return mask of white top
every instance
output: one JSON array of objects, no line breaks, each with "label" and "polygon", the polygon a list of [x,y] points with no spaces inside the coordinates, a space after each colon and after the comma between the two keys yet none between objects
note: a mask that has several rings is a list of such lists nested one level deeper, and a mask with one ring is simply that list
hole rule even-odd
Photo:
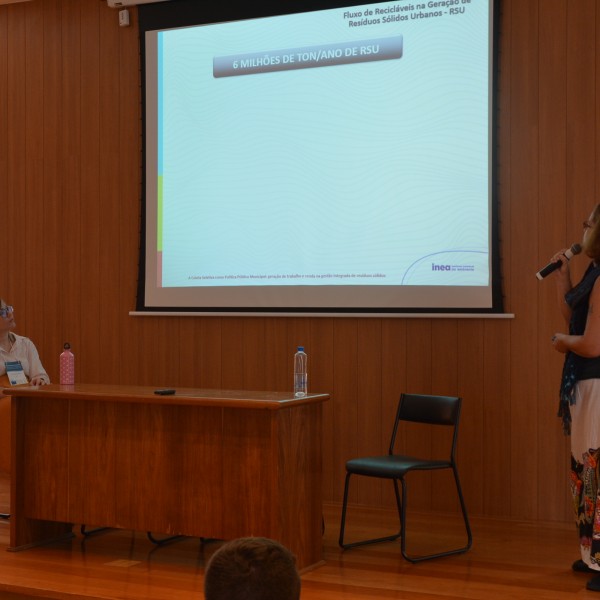
[{"label": "white top", "polygon": [[29,380],[39,377],[43,378],[46,384],[50,383],[50,379],[43,366],[40,360],[38,352],[34,344],[29,338],[17,335],[11,332],[8,337],[12,342],[9,352],[0,347],[0,376],[6,374],[5,362],[20,361],[24,371]]}]

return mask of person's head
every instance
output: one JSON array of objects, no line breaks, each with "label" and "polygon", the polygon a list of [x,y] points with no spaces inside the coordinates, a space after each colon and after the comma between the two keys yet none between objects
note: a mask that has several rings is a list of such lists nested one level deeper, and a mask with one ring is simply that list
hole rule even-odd
[{"label": "person's head", "polygon": [[298,600],[300,596],[300,577],[295,564],[295,558],[289,550],[274,540],[258,537],[248,537],[234,540],[225,544],[215,552],[207,564],[204,583],[205,600]]},{"label": "person's head", "polygon": [[600,262],[600,204],[597,204],[592,211],[590,215],[583,225],[584,229],[582,247],[586,255],[596,262]]},{"label": "person's head", "polygon": [[4,299],[0,298],[0,334],[5,333],[11,330],[15,327],[14,313],[13,312],[12,306],[7,305]]}]

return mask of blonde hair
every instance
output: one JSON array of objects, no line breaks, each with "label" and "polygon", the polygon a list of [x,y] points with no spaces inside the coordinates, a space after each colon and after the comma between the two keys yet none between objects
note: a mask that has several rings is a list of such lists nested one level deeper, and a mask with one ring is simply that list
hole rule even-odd
[{"label": "blonde hair", "polygon": [[591,226],[583,244],[583,249],[586,255],[596,262],[600,262],[600,204],[597,204],[593,210],[590,218],[591,222]]}]

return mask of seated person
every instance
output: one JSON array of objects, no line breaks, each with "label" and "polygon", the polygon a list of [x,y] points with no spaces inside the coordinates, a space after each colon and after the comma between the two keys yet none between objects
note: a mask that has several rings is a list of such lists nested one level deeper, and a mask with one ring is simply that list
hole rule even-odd
[{"label": "seated person", "polygon": [[2,396],[1,389],[10,386],[6,371],[5,362],[20,361],[25,374],[32,385],[44,385],[50,383],[50,379],[41,363],[37,349],[30,339],[13,333],[16,324],[13,307],[7,305],[4,300],[0,298],[0,471],[10,472],[11,424],[10,398]]},{"label": "seated person", "polygon": [[205,600],[299,600],[300,596],[301,581],[295,563],[295,558],[289,550],[274,540],[257,537],[249,537],[234,540],[225,544],[215,552],[207,564],[204,584]]},{"label": "seated person", "polygon": [[31,340],[25,337],[12,333],[16,326],[13,307],[7,305],[3,299],[0,299],[0,376],[6,374],[5,362],[20,361],[24,371],[31,385],[44,385],[50,383],[50,379],[41,363],[37,349]]}]

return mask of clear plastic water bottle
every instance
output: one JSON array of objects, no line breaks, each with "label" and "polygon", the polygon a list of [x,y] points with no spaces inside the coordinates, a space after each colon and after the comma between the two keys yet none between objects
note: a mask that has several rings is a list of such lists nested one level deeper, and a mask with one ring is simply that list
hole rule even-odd
[{"label": "clear plastic water bottle", "polygon": [[308,359],[303,346],[298,346],[297,351],[294,356],[294,393],[295,397],[303,397],[307,395],[307,382],[308,378],[307,369],[307,363]]},{"label": "clear plastic water bottle", "polygon": [[70,343],[64,343],[64,351],[61,353],[59,363],[60,376],[59,380],[61,385],[73,385],[75,377],[75,358],[70,349]]}]

